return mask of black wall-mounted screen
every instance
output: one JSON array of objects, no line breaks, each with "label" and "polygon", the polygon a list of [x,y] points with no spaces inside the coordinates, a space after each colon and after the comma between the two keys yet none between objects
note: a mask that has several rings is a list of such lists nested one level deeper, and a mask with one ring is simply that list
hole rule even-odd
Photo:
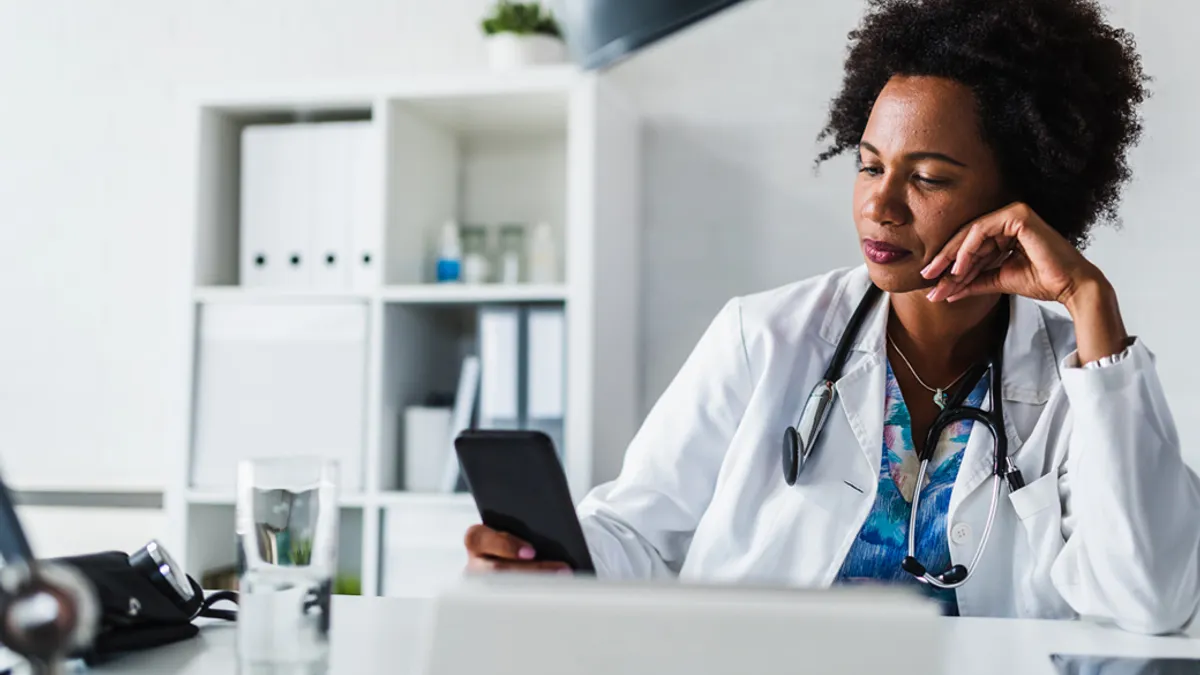
[{"label": "black wall-mounted screen", "polygon": [[612,64],[646,46],[743,0],[555,0],[554,9],[573,59],[584,69],[598,69]]}]

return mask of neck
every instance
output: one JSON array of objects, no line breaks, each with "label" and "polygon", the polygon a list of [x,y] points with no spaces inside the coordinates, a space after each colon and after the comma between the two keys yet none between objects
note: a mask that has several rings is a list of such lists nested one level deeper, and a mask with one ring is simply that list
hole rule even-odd
[{"label": "neck", "polygon": [[990,319],[1002,296],[998,295],[974,296],[951,303],[928,301],[925,296],[926,290],[891,295],[891,312],[888,322],[888,334],[922,375],[944,380],[952,379],[975,362],[983,360],[996,337],[993,333]]}]

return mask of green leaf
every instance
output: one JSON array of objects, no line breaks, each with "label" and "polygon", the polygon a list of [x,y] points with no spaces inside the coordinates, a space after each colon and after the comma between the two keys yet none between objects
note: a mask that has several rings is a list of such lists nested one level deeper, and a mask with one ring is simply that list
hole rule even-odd
[{"label": "green leaf", "polygon": [[505,32],[525,35],[530,34],[540,34],[561,37],[561,33],[557,22],[550,11],[545,9],[537,2],[513,2],[509,0],[499,0],[492,8],[490,14],[481,21],[481,27],[485,34],[490,35]]}]

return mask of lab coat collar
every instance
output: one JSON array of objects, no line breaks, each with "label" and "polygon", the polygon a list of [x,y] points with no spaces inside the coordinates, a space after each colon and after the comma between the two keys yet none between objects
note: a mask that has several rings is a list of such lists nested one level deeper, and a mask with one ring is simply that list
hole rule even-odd
[{"label": "lab coat collar", "polygon": [[[1014,296],[1004,347],[1003,377],[1002,386],[1005,400],[1037,405],[1044,404],[1059,382],[1058,363],[1053,350],[1041,308],[1032,300]],[[864,264],[845,275],[836,290],[819,332],[820,336],[831,344],[836,345],[851,316],[871,282]],[[853,345],[853,350],[873,356],[880,364],[886,357],[885,344],[886,326],[890,303],[886,293],[866,319]],[[844,376],[855,366],[848,362]]]}]

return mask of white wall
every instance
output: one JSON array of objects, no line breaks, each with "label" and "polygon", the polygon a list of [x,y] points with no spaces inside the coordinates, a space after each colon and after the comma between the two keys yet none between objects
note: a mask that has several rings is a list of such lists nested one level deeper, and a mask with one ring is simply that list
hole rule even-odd
[{"label": "white wall", "polygon": [[[678,36],[615,70],[612,75],[635,92],[648,117],[643,280],[644,406],[649,406],[669,381],[712,316],[731,295],[774,286],[860,260],[849,210],[854,168],[848,158],[840,158],[812,173],[815,139],[840,80],[846,33],[858,22],[860,2],[815,3],[790,0],[759,0],[746,4]],[[1184,425],[1200,413],[1200,362],[1190,347],[1200,333],[1200,301],[1185,291],[1199,287],[1193,274],[1200,251],[1200,233],[1190,209],[1200,172],[1193,157],[1200,152],[1200,81],[1192,68],[1200,50],[1189,29],[1200,17],[1200,5],[1184,0],[1107,0],[1113,22],[1135,33],[1154,94],[1144,108],[1146,135],[1131,157],[1135,176],[1122,208],[1123,229],[1100,228],[1087,254],[1110,276],[1119,293],[1129,331],[1144,338],[1162,365],[1159,371],[1177,420]],[[1200,467],[1200,433],[1189,425],[1179,428],[1185,454],[1194,466]]]},{"label": "white wall", "polygon": [[[184,339],[186,237],[177,88],[194,84],[375,75],[483,67],[483,48],[475,24],[488,0],[87,0],[0,0],[0,350],[0,453],[8,478],[24,489],[107,485],[119,490],[156,489],[164,484],[181,399],[179,361]],[[645,408],[659,395],[714,312],[729,296],[776,285],[858,260],[850,218],[851,164],[839,159],[814,174],[815,137],[839,80],[846,33],[858,19],[859,2],[753,0],[639,55],[609,75],[632,92],[646,114],[643,348]],[[1119,0],[1116,18],[1137,33],[1156,94],[1146,108],[1147,136],[1134,158],[1138,180],[1126,200],[1124,232],[1104,232],[1090,252],[1117,283],[1131,330],[1143,336],[1157,353],[1178,420],[1200,413],[1200,394],[1186,384],[1200,379],[1200,362],[1185,349],[1200,320],[1186,307],[1190,256],[1200,249],[1200,232],[1185,209],[1200,172],[1189,158],[1200,149],[1200,133],[1189,123],[1200,111],[1200,94],[1187,73],[1200,50],[1186,33],[1200,9],[1188,1]],[[1184,428],[1182,436],[1192,458],[1200,461],[1200,433]]]}]

